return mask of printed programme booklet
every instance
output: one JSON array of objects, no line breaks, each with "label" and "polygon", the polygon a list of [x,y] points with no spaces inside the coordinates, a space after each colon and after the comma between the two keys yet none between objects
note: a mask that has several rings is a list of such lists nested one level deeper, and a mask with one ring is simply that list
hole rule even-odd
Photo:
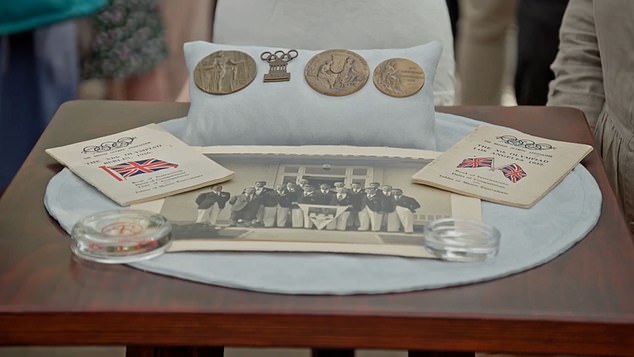
[{"label": "printed programme booklet", "polygon": [[225,168],[186,144],[156,124],[152,124],[106,136],[61,147],[46,149],[47,153],[59,162],[121,206],[153,200],[228,180],[233,176],[233,172]]},{"label": "printed programme booklet", "polygon": [[418,172],[412,178],[414,182],[427,185],[493,202],[524,208],[531,207],[558,184],[593,148],[589,145],[551,140],[526,134],[512,129],[487,125],[482,125],[474,130],[463,139]]}]

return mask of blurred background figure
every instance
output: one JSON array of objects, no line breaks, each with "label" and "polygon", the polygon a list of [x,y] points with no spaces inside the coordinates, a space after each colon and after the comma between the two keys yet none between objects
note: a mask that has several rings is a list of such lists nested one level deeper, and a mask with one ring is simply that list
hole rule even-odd
[{"label": "blurred background figure", "polygon": [[[457,38],[457,23],[459,16],[459,11],[458,0],[446,0],[447,7],[450,19],[452,35],[456,38]],[[454,43],[454,50],[455,48],[455,41]]]},{"label": "blurred background figure", "polygon": [[622,206],[631,232],[634,233],[634,106],[631,101],[634,96],[634,50],[632,46],[634,39],[634,23],[631,18],[634,13],[634,2],[627,0],[571,0],[565,13],[560,32],[560,49],[552,66],[556,77],[550,86],[548,105],[557,106],[570,106],[583,110],[589,124],[594,131],[595,145],[599,150],[611,184]]},{"label": "blurred background figure", "polygon": [[504,71],[507,60],[507,33],[515,21],[517,0],[459,0],[459,8],[458,31],[456,57],[458,77],[460,81],[460,102],[464,104],[485,105],[498,105],[501,100]]},{"label": "blurred background figure", "polygon": [[173,98],[169,98],[165,69],[162,65],[168,54],[162,18],[158,0],[111,0],[108,5],[93,17],[80,24],[82,31],[82,37],[88,43],[81,59],[82,79],[106,79],[107,97],[111,99],[150,100],[165,101]]},{"label": "blurred background figure", "polygon": [[564,12],[569,0],[520,0],[517,15],[517,58],[514,85],[516,100],[518,105],[545,105],[547,101],[549,82],[555,78],[554,74],[550,67],[556,56],[559,44],[559,30]]},{"label": "blurred background figure", "polygon": [[171,101],[177,97],[183,85],[187,80],[188,75],[183,52],[183,43],[195,40],[210,41],[212,34],[212,26],[216,0],[191,0],[169,1],[163,0],[160,6],[164,22],[166,39],[168,47],[168,56],[164,64],[169,97]]},{"label": "blurred background figure", "polygon": [[556,55],[559,41],[558,32],[568,0],[447,0],[456,40],[457,76],[459,83],[459,103],[479,105],[544,105],[547,99],[548,83],[555,77],[550,67]]},{"label": "blurred background figure", "polygon": [[0,179],[0,193],[4,190],[55,112],[63,102],[78,98],[105,99],[174,100],[187,75],[182,50],[183,42],[194,40],[210,40],[215,0],[162,1],[158,0],[20,0],[22,1],[0,1],[0,145],[4,166]]},{"label": "blurred background figure", "polygon": [[106,0],[69,0],[65,1],[21,0],[21,1],[0,1],[0,152],[2,156],[3,168],[0,178],[0,193],[4,190],[61,103],[76,98],[79,79],[79,70],[76,26],[69,19],[90,14],[105,5]]},{"label": "blurred background figure", "polygon": [[113,0],[108,8],[91,19],[80,21],[80,44],[83,69],[83,80],[80,90],[81,97],[87,99],[116,99],[172,101],[177,97],[188,75],[183,54],[183,44],[189,41],[198,40],[209,41],[211,37],[215,5],[215,0],[187,0],[183,1],[141,0],[128,1],[120,0]]}]

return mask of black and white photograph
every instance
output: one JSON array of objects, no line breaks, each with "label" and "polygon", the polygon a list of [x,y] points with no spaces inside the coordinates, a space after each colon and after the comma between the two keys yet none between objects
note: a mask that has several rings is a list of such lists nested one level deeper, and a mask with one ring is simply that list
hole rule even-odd
[{"label": "black and white photograph", "polygon": [[165,216],[173,225],[173,251],[188,250],[259,251],[300,251],[362,253],[428,257],[422,246],[424,226],[433,220],[450,217],[480,219],[480,200],[413,183],[411,177],[434,158],[436,153],[423,150],[322,146],[278,147],[241,146],[220,148],[208,147],[201,149],[208,157],[236,174],[231,180],[205,188],[169,197],[154,204],[153,209]]}]

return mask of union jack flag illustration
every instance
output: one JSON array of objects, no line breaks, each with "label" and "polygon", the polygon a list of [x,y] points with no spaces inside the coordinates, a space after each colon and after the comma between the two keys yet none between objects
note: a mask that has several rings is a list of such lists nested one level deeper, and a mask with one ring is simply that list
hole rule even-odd
[{"label": "union jack flag illustration", "polygon": [[499,168],[503,173],[505,177],[506,177],[513,183],[515,183],[523,178],[527,176],[527,174],[519,165],[514,163],[515,164],[510,164]]},{"label": "union jack flag illustration", "polygon": [[457,167],[458,168],[472,168],[487,167],[492,168],[493,166],[494,158],[490,157],[474,157],[472,158],[468,158],[463,160]]},{"label": "union jack flag illustration", "polygon": [[115,179],[118,181],[122,181],[127,178],[133,176],[146,173],[150,173],[169,168],[175,168],[179,165],[156,159],[144,159],[146,160],[132,161],[123,163],[112,166],[100,166],[100,168],[104,170]]}]

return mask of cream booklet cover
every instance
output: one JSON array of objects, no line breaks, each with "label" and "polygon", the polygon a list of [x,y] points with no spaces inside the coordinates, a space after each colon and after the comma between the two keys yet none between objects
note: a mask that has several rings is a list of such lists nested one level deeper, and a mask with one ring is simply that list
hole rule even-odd
[{"label": "cream booklet cover", "polygon": [[560,182],[593,148],[589,145],[551,140],[530,135],[511,129],[486,125],[482,125],[474,130],[463,139],[418,172],[412,177],[415,182],[490,201],[525,208],[531,207]]},{"label": "cream booklet cover", "polygon": [[230,179],[233,173],[189,146],[156,124],[152,124],[115,134],[61,147],[47,149],[46,152],[56,160],[120,205],[125,206],[195,189]]}]

